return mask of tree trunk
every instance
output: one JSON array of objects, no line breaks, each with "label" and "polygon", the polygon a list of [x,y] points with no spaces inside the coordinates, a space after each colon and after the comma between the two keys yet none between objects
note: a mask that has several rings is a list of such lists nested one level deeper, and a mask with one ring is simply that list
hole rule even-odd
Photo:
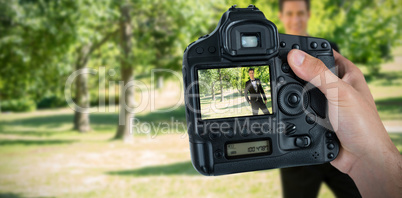
[{"label": "tree trunk", "polygon": [[[77,107],[85,108],[90,108],[89,99],[89,95],[87,81],[88,83],[88,75],[85,73],[77,76],[76,85],[76,95],[75,93]],[[87,132],[91,130],[89,116],[89,112],[81,112],[78,108],[75,110],[74,125],[74,129],[79,131],[79,132],[83,133]],[[80,48],[77,52],[78,54],[76,64],[76,70],[85,69],[87,65],[89,55],[92,44],[88,43]]]},{"label": "tree trunk", "polygon": [[215,100],[214,85],[214,82],[211,87],[211,90],[212,100]]},{"label": "tree trunk", "polygon": [[133,79],[133,69],[130,63],[130,59],[132,59],[132,28],[131,23],[130,8],[128,4],[124,4],[120,9],[121,17],[120,25],[121,37],[121,48],[122,52],[121,65],[121,71],[122,79],[124,87],[121,87],[120,101],[119,103],[120,107],[119,118],[119,123],[117,131],[114,138],[117,139],[122,139],[125,141],[132,141],[132,134],[130,134],[131,121],[134,119],[134,87],[127,84],[132,83]]},{"label": "tree trunk", "polygon": [[223,90],[222,79],[222,75],[220,69],[218,69],[220,84],[221,98],[220,100],[222,103],[223,99]]},{"label": "tree trunk", "polygon": [[158,78],[157,87],[159,89],[163,88],[164,84],[164,81],[163,76],[159,76]]}]

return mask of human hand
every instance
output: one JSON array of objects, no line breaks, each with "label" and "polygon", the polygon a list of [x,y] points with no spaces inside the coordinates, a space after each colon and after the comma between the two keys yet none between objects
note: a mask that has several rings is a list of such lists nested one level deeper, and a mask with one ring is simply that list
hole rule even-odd
[{"label": "human hand", "polygon": [[265,104],[267,104],[267,100],[265,100]]},{"label": "human hand", "polygon": [[390,139],[380,119],[372,96],[362,73],[353,63],[334,51],[334,56],[337,67],[338,65],[339,78],[330,71],[328,69],[321,60],[315,58],[300,50],[291,50],[288,55],[288,62],[295,74],[302,79],[308,81],[320,89],[325,95],[328,100],[329,118],[332,125],[341,143],[341,148],[338,157],[330,163],[341,171],[350,175],[358,187],[363,197],[369,196],[380,197],[398,196],[402,194],[402,159],[397,149]]}]

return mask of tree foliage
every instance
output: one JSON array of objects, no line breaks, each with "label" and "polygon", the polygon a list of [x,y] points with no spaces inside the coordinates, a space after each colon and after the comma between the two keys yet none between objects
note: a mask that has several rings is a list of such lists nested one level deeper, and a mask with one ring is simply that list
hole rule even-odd
[{"label": "tree foliage", "polygon": [[[67,77],[73,71],[78,48],[89,43],[96,44],[118,26],[120,1],[110,0],[0,0],[0,97],[2,101],[22,98],[32,100],[37,103],[45,97],[53,97],[64,98],[63,94],[64,84]],[[166,68],[180,71],[182,54],[186,46],[200,36],[210,33],[216,26],[220,17],[231,5],[236,4],[240,7],[246,7],[249,3],[254,4],[264,12],[265,16],[276,24],[280,32],[285,32],[278,18],[278,0],[262,0],[240,1],[228,0],[222,1],[202,0],[174,0],[170,1],[158,0],[129,0],[135,8],[133,15],[133,46],[131,64],[137,71],[135,75],[148,75],[151,68]],[[364,65],[373,73],[379,72],[381,63],[391,59],[391,47],[401,44],[402,14],[402,0],[367,0],[357,1],[335,0],[312,1],[311,12],[311,19],[309,23],[309,32],[311,36],[322,37],[337,43],[340,48],[342,54],[354,62]],[[119,40],[118,36],[113,36],[110,40],[93,52],[87,67],[105,66],[115,70],[118,74],[110,78],[114,80],[120,79],[119,60],[120,62]],[[93,88],[90,95],[96,98],[98,88]],[[99,79],[91,77],[89,82],[95,84]]]}]

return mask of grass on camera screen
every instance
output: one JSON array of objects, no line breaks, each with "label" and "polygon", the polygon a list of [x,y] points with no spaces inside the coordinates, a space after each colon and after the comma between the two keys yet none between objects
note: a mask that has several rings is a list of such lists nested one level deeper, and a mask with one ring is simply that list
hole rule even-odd
[{"label": "grass on camera screen", "polygon": [[[214,119],[236,117],[271,114],[272,114],[272,104],[269,66],[256,66],[252,67],[240,67],[211,69],[202,69],[198,70],[198,82],[200,103],[201,117],[202,120],[209,119]],[[251,81],[252,77],[255,80]],[[249,100],[246,99],[247,96]]]}]

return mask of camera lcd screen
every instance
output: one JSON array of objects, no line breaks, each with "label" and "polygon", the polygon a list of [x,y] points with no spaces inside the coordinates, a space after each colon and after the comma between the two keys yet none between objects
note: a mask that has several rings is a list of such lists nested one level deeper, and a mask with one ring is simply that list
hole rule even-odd
[{"label": "camera lcd screen", "polygon": [[198,86],[201,118],[202,120],[247,116],[267,115],[272,114],[272,106],[271,93],[270,74],[269,65],[264,66],[238,67],[227,68],[198,69]]},{"label": "camera lcd screen", "polygon": [[270,152],[270,145],[268,140],[263,140],[259,141],[249,142],[235,143],[227,144],[226,147],[227,156],[230,157],[239,156],[250,155],[266,153],[269,154]]}]

